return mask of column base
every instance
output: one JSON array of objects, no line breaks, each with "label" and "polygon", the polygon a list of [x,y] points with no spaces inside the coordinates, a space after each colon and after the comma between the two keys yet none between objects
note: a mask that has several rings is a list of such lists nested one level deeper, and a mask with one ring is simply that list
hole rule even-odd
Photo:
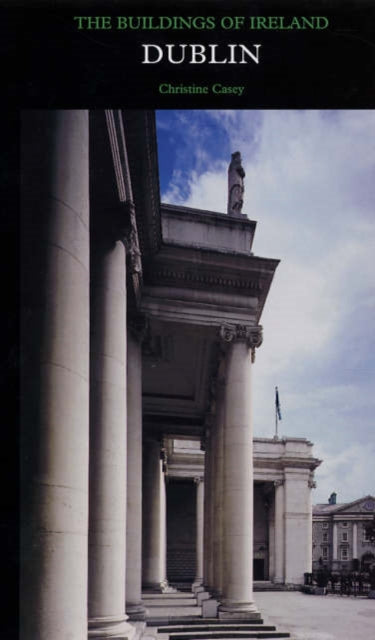
[{"label": "column base", "polygon": [[259,611],[254,602],[243,603],[229,602],[223,601],[219,606],[218,611],[218,615],[219,619],[242,619],[246,620],[255,619],[261,619],[261,615]]},{"label": "column base", "polygon": [[195,592],[198,590],[204,590],[203,587],[203,580],[201,579],[196,579],[193,583],[191,587],[191,591],[194,592]]},{"label": "column base", "polygon": [[135,629],[127,622],[128,616],[124,616],[120,618],[113,616],[104,616],[102,617],[90,618],[88,622],[88,638],[91,640],[105,640],[110,637],[113,640],[133,640],[135,633]]},{"label": "column base", "polygon": [[126,607],[126,613],[131,621],[143,621],[145,620],[147,615],[147,611],[145,607],[142,602],[138,602],[140,603],[132,604],[127,604]]}]

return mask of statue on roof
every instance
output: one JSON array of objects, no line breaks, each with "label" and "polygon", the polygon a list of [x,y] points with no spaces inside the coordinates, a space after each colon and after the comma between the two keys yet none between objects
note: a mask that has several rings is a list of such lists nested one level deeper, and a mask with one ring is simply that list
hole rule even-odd
[{"label": "statue on roof", "polygon": [[231,154],[231,161],[228,170],[228,202],[227,213],[230,215],[238,215],[242,213],[244,186],[244,182],[245,172],[241,163],[241,155],[239,151],[237,151]]}]

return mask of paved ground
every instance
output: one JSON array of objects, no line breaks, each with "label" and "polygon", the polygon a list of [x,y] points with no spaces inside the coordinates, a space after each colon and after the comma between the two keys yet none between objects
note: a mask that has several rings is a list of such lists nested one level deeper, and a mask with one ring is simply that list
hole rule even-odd
[{"label": "paved ground", "polygon": [[291,632],[291,640],[375,640],[375,599],[359,598],[335,595],[320,596],[304,594],[300,592],[258,592],[253,595],[264,621],[276,625],[278,630]]}]

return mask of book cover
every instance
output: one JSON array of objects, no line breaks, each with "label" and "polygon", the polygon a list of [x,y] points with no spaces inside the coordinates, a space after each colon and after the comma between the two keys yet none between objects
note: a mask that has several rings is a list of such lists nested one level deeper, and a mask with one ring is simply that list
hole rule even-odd
[{"label": "book cover", "polygon": [[[274,436],[275,405],[274,390],[278,385],[279,435],[311,438],[324,461],[318,471],[318,502],[326,502],[331,491],[339,494],[338,502],[350,502],[375,492],[371,484],[373,393],[373,288],[371,265],[374,246],[373,181],[375,9],[371,1],[255,2],[220,1],[143,3],[114,1],[110,2],[2,2],[2,42],[4,69],[4,118],[7,145],[3,173],[7,196],[3,228],[7,271],[11,267],[16,275],[7,294],[6,329],[10,334],[5,359],[5,394],[19,403],[18,371],[22,353],[17,352],[18,272],[19,254],[17,216],[19,177],[19,118],[21,110],[87,109],[156,110],[159,153],[159,175],[162,200],[170,204],[226,212],[226,174],[232,152],[241,151],[246,175],[243,212],[258,223],[254,253],[282,259],[264,316],[265,342],[258,355],[255,379],[255,436]],[[12,499],[4,495],[3,514],[9,543],[13,543],[17,523]],[[6,475],[17,466],[17,454],[3,462]],[[13,574],[17,559],[12,552],[8,576]],[[13,452],[19,443],[10,436]]]}]

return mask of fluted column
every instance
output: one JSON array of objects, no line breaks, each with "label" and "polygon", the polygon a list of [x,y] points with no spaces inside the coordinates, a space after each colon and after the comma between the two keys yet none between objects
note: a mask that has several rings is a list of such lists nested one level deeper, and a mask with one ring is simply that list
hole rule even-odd
[{"label": "fluted column", "polygon": [[196,486],[196,573],[193,587],[201,585],[203,582],[203,533],[204,511],[204,482],[203,478],[198,477],[194,479]]},{"label": "fluted column", "polygon": [[285,556],[284,543],[284,480],[278,480],[274,482],[275,490],[275,513],[274,536],[275,569],[274,582],[277,583],[284,583],[285,576],[284,571]]},{"label": "fluted column", "polygon": [[20,639],[25,640],[82,640],[87,634],[87,566],[89,395],[89,180],[88,111],[26,111],[21,118],[22,256],[21,413],[21,508]]},{"label": "fluted column", "polygon": [[125,612],[126,556],[127,411],[126,402],[126,256],[123,242],[111,237],[106,237],[105,233],[92,243],[92,261],[91,294],[92,298],[91,333],[90,420],[90,491],[89,542],[89,595],[88,599],[89,637],[102,639],[114,636],[118,638],[130,638],[135,630],[128,624]]},{"label": "fluted column", "polygon": [[224,444],[225,455],[224,459],[223,516],[223,550],[225,566],[223,581],[223,590],[219,612],[220,618],[235,617],[259,618],[260,615],[253,601],[253,435],[251,413],[251,363],[252,359],[250,351],[261,343],[261,327],[222,327],[221,336],[228,344],[225,393]]},{"label": "fluted column", "polygon": [[143,476],[144,480],[143,489],[143,575],[143,588],[160,591],[165,589],[167,585],[166,572],[166,493],[164,476],[160,454],[160,444],[157,440],[145,442],[144,472]]},{"label": "fluted column", "polygon": [[130,618],[136,620],[143,620],[145,616],[145,610],[141,599],[142,577],[142,362],[141,351],[142,325],[133,323],[130,331],[128,329],[127,346],[127,403],[128,419],[127,442],[128,453],[127,472],[127,512],[126,559],[126,610]]}]

